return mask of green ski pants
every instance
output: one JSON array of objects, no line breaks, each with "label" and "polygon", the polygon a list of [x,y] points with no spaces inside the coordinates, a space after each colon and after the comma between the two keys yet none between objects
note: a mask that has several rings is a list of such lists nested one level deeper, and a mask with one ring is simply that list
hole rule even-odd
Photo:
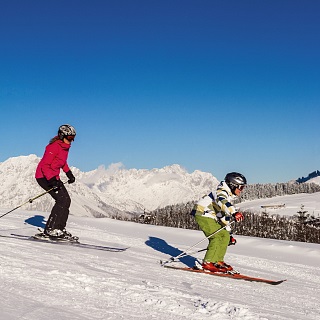
[{"label": "green ski pants", "polygon": [[[224,261],[224,256],[225,256],[230,239],[230,234],[227,230],[223,229],[213,236],[209,238],[209,242],[205,256],[203,261],[215,263],[219,261]],[[216,220],[198,215],[196,214],[195,219],[198,224],[200,228],[204,233],[206,237],[212,234],[221,228],[221,226]]]}]

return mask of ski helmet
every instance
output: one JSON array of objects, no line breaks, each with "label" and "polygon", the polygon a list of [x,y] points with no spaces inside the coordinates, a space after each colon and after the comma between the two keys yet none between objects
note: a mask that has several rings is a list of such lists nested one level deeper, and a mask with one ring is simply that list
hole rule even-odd
[{"label": "ski helmet", "polygon": [[234,190],[237,188],[241,189],[241,187],[243,188],[247,183],[247,181],[245,177],[241,174],[236,172],[231,172],[226,175],[225,180],[226,184],[230,187],[231,190],[234,194]]},{"label": "ski helmet", "polygon": [[[59,127],[58,132],[59,139],[63,140],[64,138],[68,138],[66,139],[71,140],[73,141],[75,136],[76,136],[76,131],[74,127],[68,124],[64,124]],[[69,138],[66,137],[71,137]]]}]

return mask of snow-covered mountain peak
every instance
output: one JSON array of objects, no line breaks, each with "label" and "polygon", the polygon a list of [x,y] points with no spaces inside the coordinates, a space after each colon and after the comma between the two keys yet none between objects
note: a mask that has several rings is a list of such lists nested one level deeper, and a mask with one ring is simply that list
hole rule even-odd
[{"label": "snow-covered mountain peak", "polygon": [[[122,163],[114,163],[107,167],[100,166],[96,169],[88,172],[83,172],[75,167],[71,167],[76,179],[76,183],[67,186],[72,198],[71,212],[76,215],[83,216],[109,216],[123,212],[141,212],[145,210],[149,211],[164,206],[196,200],[201,196],[211,190],[218,184],[218,180],[211,174],[196,170],[192,173],[188,173],[184,168],[177,164],[170,165],[162,168],[144,169],[126,169]],[[9,208],[17,206],[34,196],[44,191],[38,185],[34,178],[35,170],[40,158],[35,155],[27,155],[8,159],[0,164],[0,171],[2,178],[0,182],[0,206]],[[52,207],[52,199],[48,196],[43,196],[31,204],[25,209],[47,211]],[[61,172],[61,179],[65,181],[65,175]]]},{"label": "snow-covered mountain peak", "polygon": [[5,162],[1,163],[0,163],[2,172],[5,172],[5,170],[9,170],[13,168],[15,168],[16,171],[19,171],[19,169],[25,169],[30,167],[30,164],[36,164],[39,162],[39,158],[34,154],[31,154],[27,156],[12,157],[7,159]]}]

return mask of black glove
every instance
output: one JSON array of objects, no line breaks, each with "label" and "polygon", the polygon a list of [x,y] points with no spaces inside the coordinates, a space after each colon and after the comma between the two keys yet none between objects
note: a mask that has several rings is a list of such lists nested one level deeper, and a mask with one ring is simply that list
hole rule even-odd
[{"label": "black glove", "polygon": [[60,184],[60,180],[57,180],[56,177],[51,178],[49,181],[48,179],[48,184],[49,188],[54,190],[55,191],[60,189],[61,188]]},{"label": "black glove", "polygon": [[75,182],[75,178],[72,172],[71,171],[70,169],[67,173],[66,171],[66,176],[67,176],[69,180],[68,179],[68,184],[70,184]]}]

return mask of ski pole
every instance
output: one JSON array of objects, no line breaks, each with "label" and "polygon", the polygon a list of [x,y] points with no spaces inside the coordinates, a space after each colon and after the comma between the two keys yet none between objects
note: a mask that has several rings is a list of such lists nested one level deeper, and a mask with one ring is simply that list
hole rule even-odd
[{"label": "ski pole", "polygon": [[203,248],[205,249],[201,249],[193,251],[188,253],[188,255],[191,255],[202,252],[207,250],[207,248]]},{"label": "ski pole", "polygon": [[[171,257],[166,261],[160,264],[164,265],[170,262],[174,262],[176,258],[177,259],[178,259],[189,254],[190,250],[194,248],[207,239],[208,239],[215,235],[222,230],[226,228],[226,227],[231,225],[231,224],[235,222],[233,221],[229,223],[229,224],[222,227],[210,235],[201,240],[177,256],[175,257]],[[203,251],[205,249],[203,249],[199,251]]]},{"label": "ski pole", "polygon": [[[14,211],[19,208],[28,203],[32,203],[33,201],[50,192],[54,190],[56,188],[54,187],[50,189],[32,198],[31,198],[27,201],[16,207],[0,216],[0,218],[1,218],[10,213]],[[62,183],[64,184],[68,181],[64,182]]]}]

